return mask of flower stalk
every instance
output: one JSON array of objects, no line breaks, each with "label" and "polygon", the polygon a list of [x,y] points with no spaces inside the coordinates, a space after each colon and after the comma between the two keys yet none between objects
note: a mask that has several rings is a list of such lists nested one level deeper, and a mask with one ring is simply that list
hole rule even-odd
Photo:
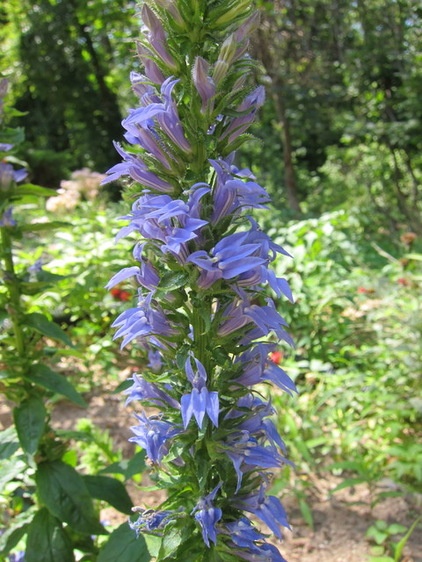
[{"label": "flower stalk", "polygon": [[[277,310],[274,297],[293,299],[286,279],[276,277],[270,265],[279,253],[289,255],[263,232],[252,215],[255,209],[265,209],[270,199],[265,189],[256,182],[251,170],[237,168],[235,151],[251,137],[246,133],[264,100],[264,89],[253,84],[253,62],[247,55],[248,36],[259,23],[251,2],[190,0],[145,0],[141,13],[146,29],[137,46],[144,74],[131,73],[132,85],[140,103],[124,121],[126,145],[115,145],[123,161],[109,170],[108,181],[124,177],[128,181],[127,194],[134,199],[131,212],[121,218],[129,222],[117,236],[135,235],[134,262],[111,278],[108,289],[132,279],[137,287],[137,304],[122,313],[114,323],[123,346],[135,345],[146,355],[142,372],[134,375],[127,402],[141,402],[142,407],[159,407],[159,413],[137,412],[131,440],[146,449],[157,484],[167,490],[168,499],[152,513],[139,510],[141,515],[130,523],[136,533],[153,533],[164,539],[157,560],[228,561],[242,560],[283,561],[281,554],[251,522],[250,515],[261,520],[277,537],[281,537],[280,527],[288,527],[286,515],[278,497],[267,495],[271,472],[287,462],[282,453],[284,445],[271,418],[275,411],[261,393],[270,381],[289,394],[296,388],[285,372],[268,358],[280,340],[292,344],[285,322]],[[165,538],[172,536],[172,547]]]}]

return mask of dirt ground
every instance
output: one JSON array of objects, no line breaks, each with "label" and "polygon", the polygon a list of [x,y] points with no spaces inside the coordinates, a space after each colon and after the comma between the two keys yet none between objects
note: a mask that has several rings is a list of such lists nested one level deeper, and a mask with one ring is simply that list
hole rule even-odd
[{"label": "dirt ground", "polygon": [[[391,497],[378,504],[371,511],[369,490],[365,484],[330,495],[330,491],[338,484],[339,480],[328,474],[323,477],[316,477],[314,482],[314,492],[307,500],[311,506],[315,524],[313,531],[303,520],[293,491],[285,490],[282,501],[288,513],[292,531],[286,531],[283,542],[274,541],[288,562],[370,562],[371,545],[365,537],[366,530],[378,519],[386,520],[390,523],[400,523],[408,528],[422,511],[422,500],[421,496]],[[130,408],[125,408],[122,395],[110,395],[106,390],[104,395],[93,394],[89,398],[89,408],[85,410],[64,402],[56,407],[52,418],[53,426],[68,429],[72,429],[79,418],[90,417],[100,427],[109,431],[114,441],[116,449],[120,449],[125,457],[130,456],[133,450],[131,444],[127,441],[131,434],[129,428],[133,423]],[[405,548],[402,562],[422,562],[422,533],[420,525]],[[153,507],[160,499],[150,492],[131,486],[128,491],[135,505]],[[10,422],[10,409],[0,401],[0,429],[8,426]],[[101,517],[117,524],[126,518],[112,509],[107,509]]]}]

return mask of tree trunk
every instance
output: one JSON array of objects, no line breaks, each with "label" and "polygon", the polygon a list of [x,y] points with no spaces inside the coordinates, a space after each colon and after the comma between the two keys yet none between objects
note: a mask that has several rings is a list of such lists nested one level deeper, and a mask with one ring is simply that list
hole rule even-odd
[{"label": "tree trunk", "polygon": [[278,121],[281,126],[281,138],[283,150],[284,174],[286,192],[289,208],[298,213],[302,212],[301,211],[293,161],[290,125],[286,110],[284,99],[284,85],[280,76],[278,75],[274,61],[267,44],[267,38],[260,27],[257,33],[258,37],[258,43],[256,47],[260,59],[268,75],[272,81],[272,88],[271,93]]}]

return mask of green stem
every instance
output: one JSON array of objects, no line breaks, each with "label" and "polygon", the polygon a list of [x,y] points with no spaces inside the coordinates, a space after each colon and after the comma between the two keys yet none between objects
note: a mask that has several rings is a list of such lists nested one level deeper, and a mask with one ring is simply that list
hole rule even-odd
[{"label": "green stem", "polygon": [[12,248],[12,242],[7,227],[0,227],[1,232],[2,248],[3,250],[2,255],[4,263],[4,283],[8,290],[10,306],[8,310],[13,327],[16,345],[16,350],[20,358],[25,358],[25,343],[23,331],[22,331],[20,322],[21,312],[21,297],[14,267]]}]

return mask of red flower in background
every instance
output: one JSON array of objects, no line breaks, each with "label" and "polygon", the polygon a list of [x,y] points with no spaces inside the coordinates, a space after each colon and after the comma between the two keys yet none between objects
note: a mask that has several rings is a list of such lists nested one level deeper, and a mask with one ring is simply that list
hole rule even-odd
[{"label": "red flower in background", "polygon": [[370,289],[363,287],[358,287],[357,289],[357,293],[360,294],[373,294],[375,292],[374,289]]},{"label": "red flower in background", "polygon": [[110,290],[110,294],[112,295],[115,300],[123,301],[127,301],[131,299],[131,294],[127,291],[121,289],[117,287],[114,288]]},{"label": "red flower in background", "polygon": [[276,364],[279,365],[281,362],[283,358],[283,353],[280,351],[274,351],[269,354],[270,359]]}]

